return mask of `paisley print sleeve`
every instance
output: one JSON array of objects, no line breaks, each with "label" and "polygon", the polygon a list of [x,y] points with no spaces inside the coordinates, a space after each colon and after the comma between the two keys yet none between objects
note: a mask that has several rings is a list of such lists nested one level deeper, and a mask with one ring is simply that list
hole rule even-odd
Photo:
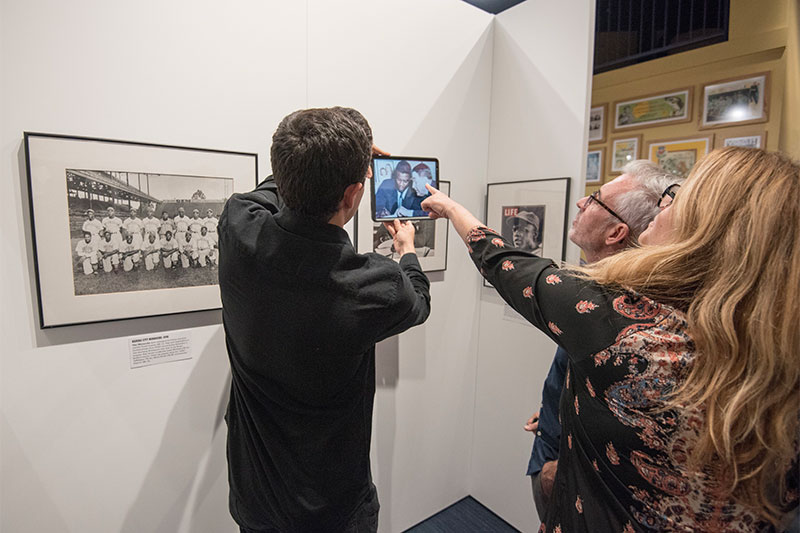
[{"label": "paisley print sleeve", "polygon": [[569,270],[558,268],[552,260],[536,256],[515,247],[496,232],[484,226],[478,226],[469,231],[467,238],[471,258],[481,273],[494,287],[505,301],[526,319],[573,355],[592,354],[612,344],[618,331],[608,331],[608,314],[635,316],[648,313],[649,309],[637,307],[624,300],[613,301],[595,284],[575,277]]}]

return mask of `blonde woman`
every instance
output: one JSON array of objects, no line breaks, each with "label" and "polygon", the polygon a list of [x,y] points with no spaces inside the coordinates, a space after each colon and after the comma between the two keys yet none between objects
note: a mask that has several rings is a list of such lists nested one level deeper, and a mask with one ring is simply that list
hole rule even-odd
[{"label": "blonde woman", "polygon": [[472,259],[507,302],[569,352],[570,360],[560,407],[562,430],[557,478],[541,532],[712,531],[716,532],[781,531],[788,513],[798,507],[798,417],[800,413],[800,199],[800,167],[784,157],[754,149],[730,148],[713,152],[697,164],[682,187],[670,187],[661,198],[662,210],[640,238],[643,247],[623,252],[584,269],[560,269],[550,261],[520,251],[478,221],[467,210],[438,191],[422,205],[436,217],[448,217],[470,248]]}]

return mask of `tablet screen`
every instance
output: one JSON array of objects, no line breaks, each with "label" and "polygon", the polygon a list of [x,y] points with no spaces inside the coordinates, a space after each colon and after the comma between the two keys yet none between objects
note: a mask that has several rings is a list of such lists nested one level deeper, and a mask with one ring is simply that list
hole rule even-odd
[{"label": "tablet screen", "polygon": [[438,159],[433,158],[402,156],[376,156],[373,161],[373,177],[371,181],[372,205],[372,218],[376,221],[383,221],[397,219],[423,219],[428,218],[428,213],[421,208],[422,201],[431,195],[424,185],[429,184],[438,189],[439,175]]}]

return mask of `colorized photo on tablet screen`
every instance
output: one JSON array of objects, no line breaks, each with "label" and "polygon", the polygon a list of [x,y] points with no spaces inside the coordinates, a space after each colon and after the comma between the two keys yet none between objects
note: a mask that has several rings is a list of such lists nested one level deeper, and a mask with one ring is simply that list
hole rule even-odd
[{"label": "colorized photo on tablet screen", "polygon": [[397,219],[427,219],[429,214],[421,208],[421,202],[431,194],[426,187],[426,183],[438,189],[439,175],[438,159],[433,158],[411,157],[375,157],[373,164],[373,178],[371,182],[371,190],[373,197],[373,207],[372,216],[374,221],[383,221]]}]

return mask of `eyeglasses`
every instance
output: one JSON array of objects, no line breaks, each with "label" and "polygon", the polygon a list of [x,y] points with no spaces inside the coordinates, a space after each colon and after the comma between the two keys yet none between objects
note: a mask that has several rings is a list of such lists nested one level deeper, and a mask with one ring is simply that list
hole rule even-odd
[{"label": "eyeglasses", "polygon": [[671,205],[676,195],[677,191],[680,187],[680,184],[671,184],[671,185],[667,187],[661,195],[658,203],[658,207],[663,209]]},{"label": "eyeglasses", "polygon": [[588,196],[583,208],[587,208],[593,201],[595,202],[623,223],[629,225],[623,219],[603,202],[599,198],[600,191],[598,190]]}]

